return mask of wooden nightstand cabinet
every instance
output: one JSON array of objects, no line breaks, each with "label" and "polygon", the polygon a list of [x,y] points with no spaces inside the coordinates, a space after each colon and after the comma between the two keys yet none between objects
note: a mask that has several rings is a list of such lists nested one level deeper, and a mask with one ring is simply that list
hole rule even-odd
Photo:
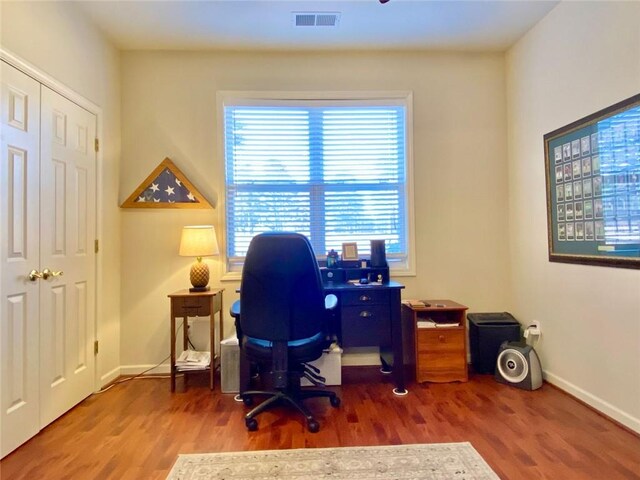
[{"label": "wooden nightstand cabinet", "polygon": [[[466,317],[465,313],[468,307],[449,300],[425,300],[427,307],[419,307],[402,304],[403,325],[414,348],[415,376],[417,382],[437,382],[468,381],[466,337]],[[431,325],[431,321],[435,322],[436,326]],[[447,324],[456,326],[441,326]]]},{"label": "wooden nightstand cabinet", "polygon": [[[186,290],[181,290],[168,295],[171,301],[171,391],[175,392],[176,378],[176,318],[183,318],[182,334],[183,340],[183,349],[188,349],[188,317],[210,317],[210,332],[211,364],[209,368],[204,371],[209,371],[210,379],[210,387],[213,391],[215,384],[215,367],[216,363],[215,352],[215,325],[214,318],[217,312],[219,319],[219,325],[220,339],[224,338],[223,334],[222,303],[222,293],[225,289],[212,289],[205,292],[190,292]],[[192,373],[187,371],[185,375]]]}]

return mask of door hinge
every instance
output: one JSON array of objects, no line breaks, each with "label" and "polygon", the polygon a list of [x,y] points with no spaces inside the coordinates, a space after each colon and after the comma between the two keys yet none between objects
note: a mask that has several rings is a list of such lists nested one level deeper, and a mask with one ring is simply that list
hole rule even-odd
[{"label": "door hinge", "polygon": [[97,355],[99,351],[99,342],[96,340],[94,343],[94,355]]},{"label": "door hinge", "polygon": [[100,240],[96,239],[94,245],[94,252],[97,253],[99,252],[99,241]]},{"label": "door hinge", "polygon": [[97,138],[96,137],[94,141],[94,146],[96,154],[98,151],[99,153],[99,139]]}]

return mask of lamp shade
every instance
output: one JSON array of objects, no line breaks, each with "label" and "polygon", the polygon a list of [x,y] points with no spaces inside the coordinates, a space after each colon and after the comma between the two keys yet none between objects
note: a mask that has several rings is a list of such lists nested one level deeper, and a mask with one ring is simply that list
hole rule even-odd
[{"label": "lamp shade", "polygon": [[187,226],[183,227],[179,251],[180,256],[200,257],[220,254],[216,238],[214,227],[210,225],[202,225],[200,226]]}]

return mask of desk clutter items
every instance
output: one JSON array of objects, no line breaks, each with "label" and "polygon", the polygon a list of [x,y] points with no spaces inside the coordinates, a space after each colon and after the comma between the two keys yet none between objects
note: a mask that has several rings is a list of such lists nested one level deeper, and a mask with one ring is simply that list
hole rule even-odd
[{"label": "desk clutter items", "polygon": [[410,355],[416,382],[437,382],[468,381],[466,339],[466,314],[467,307],[451,300],[402,300],[402,326],[414,348],[413,355]]},{"label": "desk clutter items", "polygon": [[333,249],[332,249],[328,252],[327,256],[326,263],[327,268],[338,268],[339,258],[339,256],[337,252]]},{"label": "desk clutter items", "polygon": [[431,305],[426,303],[426,302],[422,300],[410,299],[403,299],[402,302],[404,304],[414,308],[425,308]]},{"label": "desk clutter items", "polygon": [[320,270],[323,282],[326,284],[377,285],[388,284],[390,280],[389,267],[366,267],[362,268],[358,266],[346,268],[340,267],[334,267],[330,268],[321,266]]},{"label": "desk clutter items", "polygon": [[207,351],[199,352],[201,351],[185,350],[180,355],[175,361],[176,368],[179,372],[188,371],[206,370],[211,365],[211,353]]},{"label": "desk clutter items", "polygon": [[365,258],[360,258],[358,254],[358,244],[355,242],[346,242],[342,244],[342,251],[341,255],[333,249],[328,252],[325,264],[327,268],[341,268],[350,269],[371,267],[372,268],[388,269],[388,265],[386,259],[385,240],[370,240],[370,252],[369,259],[366,258],[366,249],[365,252]]},{"label": "desk clutter items", "polygon": [[387,267],[385,243],[385,240],[370,240],[370,248],[371,254],[370,261],[371,267]]}]

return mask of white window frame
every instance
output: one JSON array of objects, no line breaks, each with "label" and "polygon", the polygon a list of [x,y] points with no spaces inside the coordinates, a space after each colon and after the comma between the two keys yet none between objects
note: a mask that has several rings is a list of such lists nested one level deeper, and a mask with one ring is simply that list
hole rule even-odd
[{"label": "white window frame", "polygon": [[[415,276],[415,242],[413,158],[413,95],[411,91],[350,91],[326,92],[237,91],[218,91],[217,96],[217,140],[220,171],[218,176],[219,182],[217,190],[222,193],[218,196],[217,209],[221,252],[220,259],[223,266],[222,281],[236,281],[241,279],[241,265],[236,264],[230,268],[226,245],[227,233],[225,165],[224,109],[228,106],[267,104],[276,106],[279,101],[287,101],[286,105],[291,105],[290,101],[323,101],[330,105],[332,100],[351,101],[358,105],[377,104],[382,100],[387,100],[392,104],[405,106],[405,125],[406,219],[407,252],[404,261],[389,261],[392,276]],[[316,252],[320,257],[327,252]]]}]

